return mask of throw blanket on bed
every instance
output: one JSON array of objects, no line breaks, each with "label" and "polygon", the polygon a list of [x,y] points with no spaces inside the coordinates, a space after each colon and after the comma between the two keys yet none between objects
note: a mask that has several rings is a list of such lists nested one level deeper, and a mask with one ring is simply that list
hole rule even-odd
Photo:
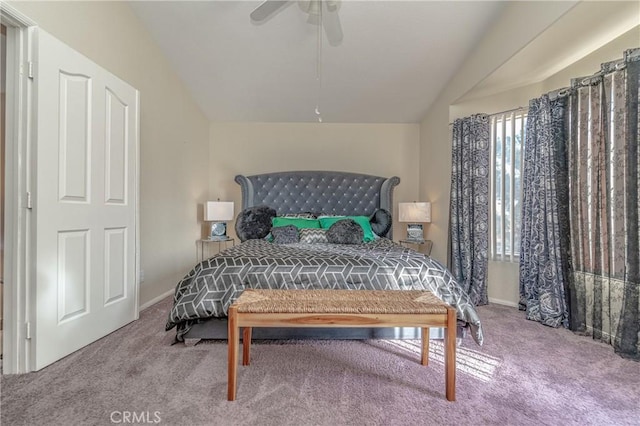
[{"label": "throw blanket on bed", "polygon": [[200,319],[226,316],[229,305],[239,297],[244,288],[277,289],[427,290],[457,309],[457,318],[463,321],[470,327],[475,341],[482,345],[483,338],[480,320],[468,297],[447,269],[438,262],[420,253],[403,247],[383,237],[373,242],[356,245],[322,244],[273,244],[263,240],[250,240],[221,252],[217,255],[196,265],[177,285],[173,305],[166,327],[167,331],[177,325],[177,339],[181,340],[192,324]]}]

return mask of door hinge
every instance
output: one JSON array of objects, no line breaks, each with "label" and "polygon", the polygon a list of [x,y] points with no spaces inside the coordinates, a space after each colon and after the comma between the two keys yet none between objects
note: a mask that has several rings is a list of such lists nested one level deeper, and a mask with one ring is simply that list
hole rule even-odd
[{"label": "door hinge", "polygon": [[34,65],[32,61],[28,61],[27,65],[28,71],[28,78],[30,79],[34,79]]},{"label": "door hinge", "polygon": [[31,339],[31,327],[30,322],[26,322],[25,327],[25,338],[27,339]]},{"label": "door hinge", "polygon": [[31,193],[29,190],[26,194],[26,208],[28,209],[32,209],[32,198]]}]

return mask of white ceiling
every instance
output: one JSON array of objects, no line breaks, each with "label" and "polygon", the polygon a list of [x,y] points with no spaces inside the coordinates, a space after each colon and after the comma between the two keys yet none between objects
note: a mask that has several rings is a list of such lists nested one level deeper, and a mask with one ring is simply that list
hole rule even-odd
[{"label": "white ceiling", "polygon": [[[307,16],[293,1],[267,21],[259,25],[251,22],[249,14],[261,1],[241,1],[221,2],[142,1],[129,3],[152,35],[201,108],[211,121],[288,122],[316,122],[315,108],[317,96],[316,69],[317,26],[307,23]],[[340,46],[330,46],[325,37],[322,52],[322,83],[320,109],[324,122],[383,123],[420,122],[429,107],[500,12],[505,2],[463,1],[342,1],[338,12],[344,36]]]}]

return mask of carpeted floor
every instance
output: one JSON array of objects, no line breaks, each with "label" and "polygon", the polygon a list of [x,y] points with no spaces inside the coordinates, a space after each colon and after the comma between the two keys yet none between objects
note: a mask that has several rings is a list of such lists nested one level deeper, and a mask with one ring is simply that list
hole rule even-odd
[{"label": "carpeted floor", "polygon": [[485,327],[485,346],[479,347],[468,337],[458,351],[457,402],[446,402],[444,395],[444,373],[441,342],[432,341],[430,366],[419,366],[419,344],[415,341],[298,341],[253,345],[252,366],[239,368],[237,402],[226,401],[227,346],[221,342],[200,344],[194,347],[171,345],[174,333],[164,333],[164,324],[171,300],[167,299],[142,312],[140,320],[36,373],[2,377],[1,420],[3,425],[98,425],[121,424],[211,425],[526,425],[640,425],[640,363],[619,358],[610,347],[562,329],[552,329],[524,319],[524,314],[512,308],[495,305],[478,308]]}]

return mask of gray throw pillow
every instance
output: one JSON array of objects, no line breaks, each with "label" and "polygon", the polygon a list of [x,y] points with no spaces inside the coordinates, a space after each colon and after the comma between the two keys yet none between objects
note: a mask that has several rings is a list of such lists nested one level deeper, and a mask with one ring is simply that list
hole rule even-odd
[{"label": "gray throw pillow", "polygon": [[309,244],[323,243],[327,243],[328,241],[326,233],[328,231],[325,229],[304,228],[299,230],[299,242]]},{"label": "gray throw pillow", "polygon": [[377,235],[382,237],[386,236],[391,228],[392,224],[392,216],[387,210],[383,209],[377,209],[370,218],[370,222],[373,232]]},{"label": "gray throw pillow", "polygon": [[268,235],[272,226],[272,218],[276,216],[276,212],[273,208],[266,206],[253,206],[245,209],[237,216],[235,226],[236,234],[241,241],[245,241],[251,239],[262,239]]},{"label": "gray throw pillow", "polygon": [[345,220],[340,220],[332,225],[327,231],[327,238],[329,243],[338,244],[359,244],[363,242],[364,233],[362,227],[359,225],[352,219],[343,219]]},{"label": "gray throw pillow", "polygon": [[273,243],[280,244],[290,244],[299,242],[298,229],[293,225],[288,225],[280,227],[274,227],[270,230],[273,237]]}]

